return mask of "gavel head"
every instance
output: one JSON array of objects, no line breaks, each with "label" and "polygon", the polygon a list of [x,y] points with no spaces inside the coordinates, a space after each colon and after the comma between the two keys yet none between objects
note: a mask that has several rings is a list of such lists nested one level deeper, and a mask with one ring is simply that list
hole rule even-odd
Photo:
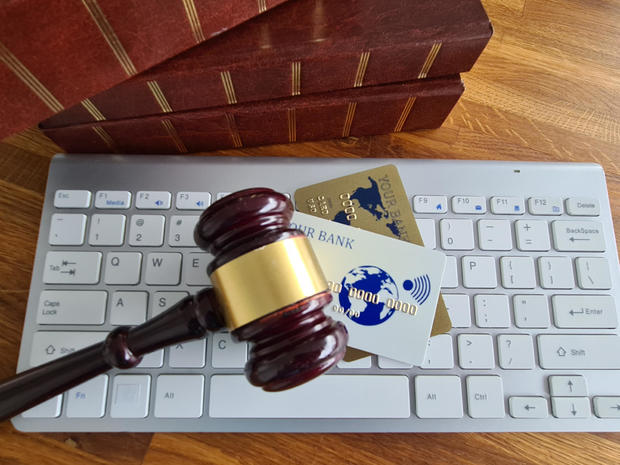
[{"label": "gavel head", "polygon": [[244,370],[250,382],[268,391],[279,391],[299,385],[321,374],[343,358],[347,341],[347,333],[345,327],[324,314],[322,308],[331,301],[331,294],[308,240],[301,231],[289,228],[293,210],[292,202],[285,196],[265,187],[240,191],[225,197],[211,205],[201,216],[195,230],[195,241],[203,249],[213,254],[214,258],[207,270],[213,285],[220,313],[235,340],[252,342],[252,349]]}]

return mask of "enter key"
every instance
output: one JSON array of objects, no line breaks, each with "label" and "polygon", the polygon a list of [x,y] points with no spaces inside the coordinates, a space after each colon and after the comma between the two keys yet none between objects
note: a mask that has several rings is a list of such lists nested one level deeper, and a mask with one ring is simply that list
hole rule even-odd
[{"label": "enter key", "polygon": [[612,329],[618,326],[617,314],[613,297],[608,295],[556,295],[552,297],[552,303],[555,323],[558,328],[607,328]]}]

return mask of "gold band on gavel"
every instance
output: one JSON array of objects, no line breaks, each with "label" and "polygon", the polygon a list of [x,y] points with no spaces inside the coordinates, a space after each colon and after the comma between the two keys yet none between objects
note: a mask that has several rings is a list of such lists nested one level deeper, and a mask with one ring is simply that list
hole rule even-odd
[{"label": "gold band on gavel", "polygon": [[233,330],[270,313],[328,289],[327,283],[309,242],[305,235],[275,242],[240,256],[216,269],[210,276],[217,297],[224,310],[224,315],[228,328]]}]

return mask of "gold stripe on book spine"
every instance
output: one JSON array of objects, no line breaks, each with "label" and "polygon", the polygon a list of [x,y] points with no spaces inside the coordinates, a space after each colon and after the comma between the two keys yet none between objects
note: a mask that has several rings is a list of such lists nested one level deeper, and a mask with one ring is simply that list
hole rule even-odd
[{"label": "gold stripe on book spine", "polygon": [[291,94],[294,96],[300,95],[301,91],[301,61],[291,62],[292,82],[292,89]]},{"label": "gold stripe on book spine", "polygon": [[434,43],[429,52],[421,70],[418,76],[418,79],[422,79],[426,78],[437,56],[442,45],[441,41]]},{"label": "gold stripe on book spine", "polygon": [[52,111],[57,112],[62,111],[64,107],[54,96],[21,62],[4,44],[0,42],[0,60],[35,94],[42,100],[45,105],[49,107]]},{"label": "gold stripe on book spine", "polygon": [[173,111],[163,93],[159,85],[156,81],[147,81],[147,84],[153,95],[155,99],[161,108],[164,113],[168,113]]},{"label": "gold stripe on book spine", "polygon": [[402,129],[411,111],[416,100],[416,97],[409,97],[401,114],[399,120],[398,120],[394,129],[394,132],[400,132]]},{"label": "gold stripe on book spine", "polygon": [[116,152],[115,144],[113,140],[109,134],[100,126],[92,126],[93,131],[101,138],[112,151]]},{"label": "gold stripe on book spine", "polygon": [[183,0],[184,7],[191,27],[195,42],[199,43],[206,40],[202,29],[198,14],[197,13],[195,5],[194,0]]},{"label": "gold stripe on book spine", "polygon": [[228,104],[236,104],[237,100],[231,76],[229,71],[225,71],[220,73],[221,78],[226,95],[227,100]]},{"label": "gold stripe on book spine", "polygon": [[290,108],[287,110],[288,122],[288,130],[289,142],[295,142],[296,140],[296,113],[295,108]]},{"label": "gold stripe on book spine", "polygon": [[259,13],[264,13],[267,9],[267,4],[266,0],[258,0],[258,9]]},{"label": "gold stripe on book spine", "polygon": [[98,108],[88,99],[85,99],[81,101],[82,106],[91,114],[96,121],[102,121],[107,119],[105,117]]},{"label": "gold stripe on book spine", "polygon": [[360,57],[360,59],[357,70],[353,87],[362,87],[363,81],[368,63],[370,54],[370,52],[363,52]]},{"label": "gold stripe on book spine", "polygon": [[235,120],[234,115],[227,113],[225,115],[228,123],[229,129],[230,134],[235,148],[239,148],[243,146],[243,144],[238,131]]},{"label": "gold stripe on book spine", "polygon": [[180,153],[187,153],[188,151],[187,149],[170,120],[164,118],[161,122],[163,127],[165,128],[168,134],[174,142],[178,149]]},{"label": "gold stripe on book spine", "polygon": [[98,4],[96,0],[82,0],[83,5],[85,6],[121,65],[126,74],[130,76],[137,74],[137,70],[131,60],[119,39]]},{"label": "gold stripe on book spine", "polygon": [[348,137],[350,133],[350,131],[354,117],[357,104],[357,102],[349,102],[348,107],[347,113],[342,133],[342,137]]}]

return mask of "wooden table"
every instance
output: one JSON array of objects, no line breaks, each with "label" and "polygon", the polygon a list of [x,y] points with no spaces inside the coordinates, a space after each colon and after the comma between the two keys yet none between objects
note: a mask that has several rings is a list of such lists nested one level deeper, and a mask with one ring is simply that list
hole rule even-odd
[{"label": "wooden table", "polygon": [[[464,76],[467,91],[441,129],[373,137],[216,152],[217,155],[284,156],[404,157],[597,162],[605,168],[616,232],[620,230],[620,2],[616,0],[483,0],[495,27],[495,35],[472,71]],[[620,463],[620,433],[600,434],[289,434],[21,434],[7,422],[0,424],[0,464],[190,464],[343,463],[361,464],[424,463],[553,464]],[[33,129],[0,141],[0,316],[0,378],[8,377],[15,371],[49,159],[59,149]]]}]

